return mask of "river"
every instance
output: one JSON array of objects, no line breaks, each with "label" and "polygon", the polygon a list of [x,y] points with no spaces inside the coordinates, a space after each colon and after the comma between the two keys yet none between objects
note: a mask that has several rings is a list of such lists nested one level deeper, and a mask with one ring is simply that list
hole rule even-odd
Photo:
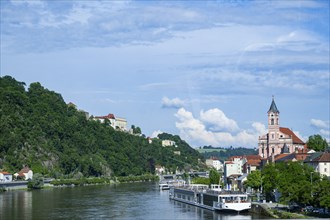
[{"label": "river", "polygon": [[263,217],[249,214],[239,215],[214,212],[178,202],[169,200],[168,191],[159,191],[157,183],[132,183],[113,185],[104,185],[77,187],[49,188],[47,189],[30,191],[24,190],[16,190],[0,193],[0,219],[98,219],[206,219],[218,220],[247,219],[258,219]]}]

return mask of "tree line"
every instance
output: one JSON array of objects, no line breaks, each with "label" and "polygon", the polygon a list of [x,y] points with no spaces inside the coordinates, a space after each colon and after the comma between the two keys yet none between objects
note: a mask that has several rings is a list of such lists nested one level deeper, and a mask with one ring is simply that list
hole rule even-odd
[{"label": "tree line", "polygon": [[259,170],[253,171],[248,175],[247,179],[244,183],[245,187],[250,187],[260,192],[262,191],[265,195],[267,200],[277,200],[276,195],[278,195],[281,202],[288,204],[294,202],[302,206],[308,205],[330,208],[330,182],[328,178],[320,176],[319,172],[314,172],[312,167],[300,162],[281,162],[279,163],[274,163],[266,165],[261,171]]},{"label": "tree line", "polygon": [[[198,160],[202,156],[177,136],[167,134],[166,138],[174,138],[182,155],[174,155],[173,148],[161,147],[161,140],[156,140],[151,143],[143,136],[131,135],[125,132],[117,131],[105,123],[88,119],[85,114],[74,107],[65,103],[61,95],[45,88],[39,82],[31,83],[28,88],[24,82],[20,82],[9,76],[0,77],[0,169],[15,173],[20,170],[23,165],[28,165],[34,172],[55,178],[65,176],[69,178],[82,175],[87,177],[140,175],[155,172],[155,165],[165,166],[171,171],[184,168],[188,164],[196,168],[198,164]],[[134,133],[140,133],[140,128],[136,127]]]}]

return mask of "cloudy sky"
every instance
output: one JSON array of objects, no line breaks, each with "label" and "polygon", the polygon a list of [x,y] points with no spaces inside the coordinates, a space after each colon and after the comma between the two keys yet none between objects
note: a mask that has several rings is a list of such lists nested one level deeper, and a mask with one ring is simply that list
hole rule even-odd
[{"label": "cloudy sky", "polygon": [[259,135],[267,133],[267,114],[273,95],[280,113],[280,126],[290,128],[305,141],[312,134],[320,134],[329,140],[329,89],[330,85],[329,58],[329,0],[314,1],[300,0],[251,1],[73,1],[1,0],[1,76],[9,75],[28,84],[39,81],[44,87],[62,94],[65,102],[72,102],[95,117],[110,113],[128,120],[129,125],[139,126],[147,137],[163,132],[179,135],[193,147],[208,145],[256,147]]}]

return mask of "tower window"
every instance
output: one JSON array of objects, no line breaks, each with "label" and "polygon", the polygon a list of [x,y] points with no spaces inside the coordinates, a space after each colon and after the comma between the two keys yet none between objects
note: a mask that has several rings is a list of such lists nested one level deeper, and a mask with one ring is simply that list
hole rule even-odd
[{"label": "tower window", "polygon": [[274,125],[274,119],[272,117],[271,121],[271,125]]}]

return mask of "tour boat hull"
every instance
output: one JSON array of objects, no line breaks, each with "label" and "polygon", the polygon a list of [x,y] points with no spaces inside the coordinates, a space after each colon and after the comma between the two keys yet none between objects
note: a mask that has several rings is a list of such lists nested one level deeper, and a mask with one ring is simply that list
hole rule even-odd
[{"label": "tour boat hull", "polygon": [[226,191],[210,190],[205,187],[207,186],[199,185],[189,185],[191,186],[179,187],[174,187],[170,189],[169,195],[170,199],[192,205],[207,209],[214,211],[241,212],[249,210],[251,208],[251,204],[248,200],[247,194],[243,193]]}]

